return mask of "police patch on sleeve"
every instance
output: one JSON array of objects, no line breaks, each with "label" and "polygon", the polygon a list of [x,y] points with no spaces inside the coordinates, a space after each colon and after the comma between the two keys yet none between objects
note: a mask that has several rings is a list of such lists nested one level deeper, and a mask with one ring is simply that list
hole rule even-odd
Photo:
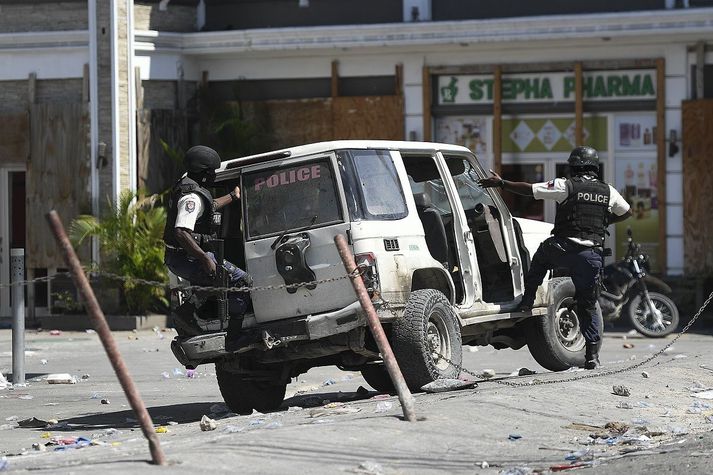
[{"label": "police patch on sleeve", "polygon": [[185,203],[185,210],[189,213],[193,212],[195,209],[196,205],[195,201],[191,200],[187,200]]}]

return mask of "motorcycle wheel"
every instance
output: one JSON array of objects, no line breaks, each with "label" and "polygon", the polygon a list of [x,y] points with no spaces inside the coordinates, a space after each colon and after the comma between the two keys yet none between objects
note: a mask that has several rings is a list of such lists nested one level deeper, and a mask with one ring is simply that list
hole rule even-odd
[{"label": "motorcycle wheel", "polygon": [[652,302],[661,315],[661,322],[658,322],[647,305],[641,294],[634,296],[631,300],[628,307],[628,313],[629,319],[634,329],[646,337],[657,338],[663,337],[675,331],[679,323],[679,312],[675,303],[668,297],[662,294],[655,292],[648,292]]}]

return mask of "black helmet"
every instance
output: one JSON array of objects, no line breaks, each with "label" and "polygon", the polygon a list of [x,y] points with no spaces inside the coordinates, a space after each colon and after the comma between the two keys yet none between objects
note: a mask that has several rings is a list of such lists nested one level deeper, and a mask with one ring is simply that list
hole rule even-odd
[{"label": "black helmet", "polygon": [[586,169],[599,172],[599,159],[597,151],[593,148],[588,146],[578,146],[572,150],[568,159],[569,166],[573,168]]},{"label": "black helmet", "polygon": [[190,148],[185,155],[185,162],[188,173],[197,174],[207,171],[214,171],[220,167],[221,161],[217,152],[211,148],[206,146],[198,145]]}]

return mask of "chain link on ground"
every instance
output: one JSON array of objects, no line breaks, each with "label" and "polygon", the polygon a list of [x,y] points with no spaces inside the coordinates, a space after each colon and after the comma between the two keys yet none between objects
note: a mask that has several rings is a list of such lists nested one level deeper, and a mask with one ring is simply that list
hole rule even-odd
[{"label": "chain link on ground", "polygon": [[713,298],[713,292],[712,292],[693,317],[679,333],[660,350],[643,360],[637,363],[627,367],[593,372],[589,370],[584,374],[566,378],[551,379],[545,380],[533,380],[523,383],[502,380],[488,379],[484,379],[481,373],[477,373],[464,368],[462,364],[458,364],[446,357],[436,352],[431,348],[432,352],[437,354],[442,359],[454,367],[460,372],[465,373],[478,379],[478,382],[491,382],[502,385],[513,387],[526,387],[540,385],[558,384],[619,374],[639,368],[647,364],[667,351],[682,335],[686,333],[697,320]]}]

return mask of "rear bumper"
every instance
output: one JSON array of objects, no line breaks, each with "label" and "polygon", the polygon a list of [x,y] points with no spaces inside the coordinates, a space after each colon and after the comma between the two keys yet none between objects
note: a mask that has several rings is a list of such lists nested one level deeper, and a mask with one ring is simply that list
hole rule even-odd
[{"label": "rear bumper", "polygon": [[[256,334],[256,343],[251,344],[236,351],[226,351],[226,332],[220,332],[205,334],[187,338],[176,337],[172,343],[171,348],[178,361],[185,366],[195,366],[215,360],[232,353],[242,353],[252,350],[268,351],[274,348],[280,348],[294,342],[308,342],[346,333],[358,327],[367,326],[366,317],[358,301],[343,308],[327,313],[294,319],[270,322],[251,326],[244,326],[243,331]],[[294,356],[300,356],[298,348]]]}]

